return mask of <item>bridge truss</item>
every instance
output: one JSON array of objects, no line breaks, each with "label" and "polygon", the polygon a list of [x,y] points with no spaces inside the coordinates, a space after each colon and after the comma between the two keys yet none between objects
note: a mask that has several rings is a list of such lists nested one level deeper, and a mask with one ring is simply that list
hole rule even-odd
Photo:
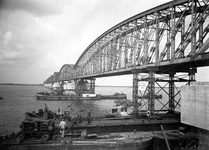
[{"label": "bridge truss", "polygon": [[179,81],[188,83],[195,80],[196,67],[205,66],[209,65],[206,61],[209,60],[207,56],[205,60],[202,58],[198,59],[198,56],[206,54],[209,44],[208,34],[209,30],[208,15],[209,17],[209,8],[208,1],[204,0],[177,0],[159,6],[136,15],[118,24],[107,31],[90,44],[77,61],[75,67],[76,76],[82,78],[87,78],[126,74],[133,74],[133,99],[136,104],[138,101],[138,83],[140,80],[138,79],[139,73],[147,73],[148,77],[147,81],[149,82],[148,87],[146,91],[149,96],[149,100],[143,103],[148,105],[147,108],[151,113],[156,113],[155,106],[155,86],[158,85],[162,89],[163,89],[155,78],[155,74],[168,74],[168,80],[164,80],[163,82],[167,81],[169,89],[167,93],[168,97],[168,102],[164,103],[158,100],[162,105],[161,110],[165,108],[170,111],[174,111],[179,104],[179,100],[175,100],[175,75],[179,72],[188,74],[188,79]]},{"label": "bridge truss", "polygon": [[77,77],[101,74],[105,75],[116,72],[123,74],[135,68],[140,69],[150,66],[161,66],[161,62],[167,61],[171,63],[175,60],[187,57],[191,57],[195,58],[197,54],[204,53],[206,50],[204,43],[208,44],[207,36],[209,31],[208,16],[209,6],[207,0],[177,0],[159,6],[132,17],[118,24],[104,33],[89,45],[77,61],[75,67]]},{"label": "bridge truss", "polygon": [[[93,80],[98,77],[115,76],[129,74],[133,74],[133,90],[132,99],[134,103],[143,102],[142,106],[146,106],[151,113],[152,114],[164,110],[172,112],[180,105],[180,99],[176,100],[177,94],[181,93],[176,90],[175,82],[184,82],[188,85],[191,81],[195,81],[195,75],[197,67],[209,66],[209,55],[208,51],[209,43],[209,4],[208,0],[175,0],[156,7],[136,15],[116,25],[104,33],[96,39],[86,48],[77,61],[74,67],[74,76],[70,79],[88,79]],[[144,94],[148,95],[148,101],[142,99],[138,100],[139,92],[138,87],[139,77],[141,73],[147,73],[148,87]],[[157,99],[155,95],[159,92],[154,90],[157,86],[168,95],[168,102],[163,102]],[[155,103],[156,101],[162,105],[157,111],[155,108]],[[157,78],[158,75],[166,75],[168,79]],[[186,79],[181,77],[182,74],[186,74],[187,78]],[[164,90],[168,85],[168,91]],[[167,83],[164,85],[161,83]]]}]

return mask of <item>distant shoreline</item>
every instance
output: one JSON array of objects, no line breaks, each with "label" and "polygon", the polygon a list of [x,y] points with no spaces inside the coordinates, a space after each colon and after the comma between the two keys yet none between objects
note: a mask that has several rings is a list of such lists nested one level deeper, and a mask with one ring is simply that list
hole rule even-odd
[{"label": "distant shoreline", "polygon": [[17,85],[30,86],[43,86],[43,84],[27,84],[13,83],[0,83],[0,85]]},{"label": "distant shoreline", "polygon": [[[0,83],[0,85],[16,85],[29,86],[43,86],[43,84],[27,84],[13,83]],[[96,87],[133,87],[131,86],[118,86],[112,85],[114,86],[108,85],[98,85],[100,86],[96,85]]]}]

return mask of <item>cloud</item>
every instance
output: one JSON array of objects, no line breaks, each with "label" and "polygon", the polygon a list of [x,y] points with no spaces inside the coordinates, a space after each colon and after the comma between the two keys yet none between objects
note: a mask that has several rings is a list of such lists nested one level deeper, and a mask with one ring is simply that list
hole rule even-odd
[{"label": "cloud", "polygon": [[[49,54],[45,56],[43,61],[39,62],[41,67],[41,69],[50,69],[61,68],[64,63],[65,62],[61,61],[63,56],[61,54],[57,55],[51,54]],[[54,70],[57,71],[59,70]]]},{"label": "cloud", "polygon": [[11,39],[12,34],[13,33],[9,31],[5,33],[3,42],[5,46],[6,45],[8,44],[10,39]]},{"label": "cloud", "polygon": [[[166,0],[155,0],[157,1],[149,0],[0,0],[0,73],[5,77],[0,78],[0,82],[7,81],[11,81],[20,83],[23,82],[29,82],[33,80],[36,83],[41,83],[52,74],[57,71],[65,64],[74,64],[85,49],[98,37],[107,30],[124,20],[148,9],[167,2]],[[16,78],[12,77],[16,74]]]},{"label": "cloud", "polygon": [[65,2],[64,0],[58,0],[60,1],[54,0],[19,0],[0,0],[0,9],[8,10],[13,11],[24,11],[33,15],[38,16],[45,16],[57,14],[62,13],[62,8]]}]

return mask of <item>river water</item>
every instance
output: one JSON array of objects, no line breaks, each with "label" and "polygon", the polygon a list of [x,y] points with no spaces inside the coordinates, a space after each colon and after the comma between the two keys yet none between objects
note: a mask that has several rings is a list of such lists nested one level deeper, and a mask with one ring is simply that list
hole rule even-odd
[{"label": "river water", "polygon": [[[84,113],[89,110],[91,111],[93,116],[101,116],[108,113],[110,107],[115,105],[114,100],[86,101],[46,101],[36,100],[35,94],[38,92],[49,91],[50,93],[49,89],[42,86],[17,85],[0,85],[0,94],[4,96],[4,100],[0,100],[0,135],[4,135],[8,133],[14,132],[18,132],[20,129],[19,127],[25,116],[25,112],[30,112],[34,111],[38,112],[39,109],[44,109],[45,102],[48,106],[50,110],[54,111],[58,109],[59,107],[63,110],[67,110],[70,108],[66,106],[72,105],[73,109],[73,111],[86,110]],[[98,94],[113,94],[116,92],[122,92],[126,94],[127,94],[129,98],[131,95],[132,89],[129,87],[96,87],[96,91],[94,91]]]},{"label": "river water", "polygon": [[[115,105],[114,100],[106,100],[92,101],[88,100],[80,101],[48,101],[36,100],[35,94],[38,92],[49,91],[51,90],[42,86],[17,85],[0,85],[0,94],[4,96],[4,100],[0,100],[0,135],[5,135],[13,132],[17,132],[21,129],[19,127],[25,116],[25,112],[30,112],[34,111],[38,112],[39,109],[44,109],[44,104],[46,103],[51,111],[56,111],[59,107],[63,110],[67,110],[71,108],[67,107],[71,104],[74,112],[81,110],[85,110],[82,115],[85,116],[87,111],[91,111],[93,117],[106,115],[110,111],[110,107]],[[95,93],[100,94],[113,94],[117,92],[119,93],[123,93],[127,94],[127,98],[131,100],[132,94],[132,87],[96,87]],[[160,92],[163,96],[164,102],[167,98],[165,93]],[[161,105],[159,102],[155,105]]]}]

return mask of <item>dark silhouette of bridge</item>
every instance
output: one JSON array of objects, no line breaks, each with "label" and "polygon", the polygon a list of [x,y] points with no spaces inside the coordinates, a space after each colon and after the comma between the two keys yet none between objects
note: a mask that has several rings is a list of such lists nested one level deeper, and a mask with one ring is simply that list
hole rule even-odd
[{"label": "dark silhouette of bridge", "polygon": [[[149,95],[149,99],[144,104],[151,113],[156,112],[155,105],[156,100],[163,105],[159,111],[163,110],[174,111],[179,104],[180,99],[176,101],[176,95],[180,92],[175,90],[175,82],[185,82],[189,85],[191,81],[195,81],[195,74],[197,70],[197,67],[209,66],[209,55],[208,51],[209,43],[209,19],[209,4],[208,0],[176,0],[161,5],[133,16],[112,27],[97,38],[84,50],[74,65],[67,64],[63,65],[59,72],[56,72],[47,79],[44,83],[47,84],[52,84],[56,82],[61,82],[74,80],[75,84],[84,80],[90,80],[90,92],[94,94],[95,84],[95,79],[101,77],[116,76],[120,75],[133,74],[133,89],[132,100],[137,104],[139,92],[138,87],[138,82],[143,81],[148,81],[148,87],[144,94]],[[158,99],[155,98],[156,91],[155,90],[156,85],[162,87],[161,90],[165,91],[163,86],[157,82],[166,82],[168,86],[168,102],[162,102]],[[140,73],[147,73],[146,77],[139,78]],[[180,74],[187,74],[186,78],[178,76]],[[164,78],[156,77],[163,74]]]}]

